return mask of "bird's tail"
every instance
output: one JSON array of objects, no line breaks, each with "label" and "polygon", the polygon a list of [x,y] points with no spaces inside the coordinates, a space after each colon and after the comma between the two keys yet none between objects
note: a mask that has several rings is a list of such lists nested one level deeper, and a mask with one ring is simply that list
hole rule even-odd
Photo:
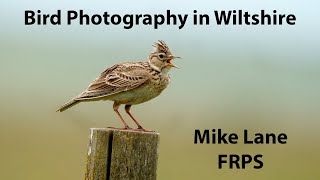
[{"label": "bird's tail", "polygon": [[72,100],[66,103],[58,109],[57,108],[56,112],[62,112],[75,105],[79,103],[81,101],[77,100]]}]

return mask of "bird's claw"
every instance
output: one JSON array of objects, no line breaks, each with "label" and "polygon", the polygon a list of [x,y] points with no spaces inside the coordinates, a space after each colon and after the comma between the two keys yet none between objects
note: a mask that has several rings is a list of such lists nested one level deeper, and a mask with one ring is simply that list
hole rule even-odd
[{"label": "bird's claw", "polygon": [[129,126],[127,127],[122,128],[108,127],[108,128],[117,130],[122,131],[132,131],[147,132],[156,132],[153,130],[147,130],[141,127],[135,128],[137,129],[131,128]]},{"label": "bird's claw", "polygon": [[147,130],[143,128],[141,126],[136,129],[134,129],[134,130],[146,132],[156,132],[153,130]]},{"label": "bird's claw", "polygon": [[107,128],[118,130],[134,130],[128,126],[127,126],[123,128],[121,128],[109,127]]}]

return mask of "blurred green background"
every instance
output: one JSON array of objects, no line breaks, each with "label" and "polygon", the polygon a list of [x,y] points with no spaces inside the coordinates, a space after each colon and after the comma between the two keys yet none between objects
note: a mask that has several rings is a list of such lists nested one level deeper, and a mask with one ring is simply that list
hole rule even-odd
[{"label": "blurred green background", "polygon": [[[112,102],[83,103],[63,113],[54,112],[58,107],[79,93],[106,68],[116,63],[126,61],[137,61],[146,59],[153,43],[159,39],[165,40],[175,55],[182,56],[176,63],[182,69],[173,69],[171,73],[172,83],[159,97],[149,102],[133,107],[132,112],[145,127],[161,133],[161,140],[158,179],[320,179],[319,168],[320,154],[319,133],[320,105],[320,43],[319,1],[253,1],[246,0],[225,2],[219,1],[200,1],[194,2],[176,1],[151,2],[145,1],[134,2],[68,1],[43,2],[39,1],[0,1],[0,75],[1,79],[0,124],[0,167],[1,179],[49,180],[66,179],[75,180],[84,179],[84,174],[89,131],[90,127],[122,126],[112,107]],[[156,30],[151,27],[137,26],[130,30],[125,30],[121,27],[99,26],[51,26],[24,26],[24,12],[27,8],[53,14],[58,8],[64,12],[69,9],[75,10],[82,9],[89,13],[100,13],[106,11],[113,13],[164,13],[168,8],[174,13],[191,14],[195,8],[200,13],[211,13],[215,10],[227,10],[240,9],[254,13],[264,9],[270,12],[275,9],[280,13],[294,13],[298,20],[295,26],[194,26],[189,23],[181,30],[174,26],[163,26]],[[288,137],[288,145],[244,145],[240,143],[236,145],[193,145],[194,129],[220,128],[227,132],[241,133],[245,129],[249,129],[251,133],[286,133]],[[218,169],[218,154],[263,154],[264,168],[255,171],[250,164],[245,170]],[[122,109],[125,119],[133,125]]]}]

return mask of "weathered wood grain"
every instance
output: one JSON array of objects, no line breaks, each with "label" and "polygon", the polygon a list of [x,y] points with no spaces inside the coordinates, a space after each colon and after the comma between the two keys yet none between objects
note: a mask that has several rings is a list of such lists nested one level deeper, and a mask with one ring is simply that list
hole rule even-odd
[{"label": "weathered wood grain", "polygon": [[88,148],[87,165],[85,177],[86,180],[126,180],[156,180],[159,149],[159,141],[160,135],[157,133],[151,133],[132,131],[122,131],[105,128],[92,128],[90,131],[90,140]]}]

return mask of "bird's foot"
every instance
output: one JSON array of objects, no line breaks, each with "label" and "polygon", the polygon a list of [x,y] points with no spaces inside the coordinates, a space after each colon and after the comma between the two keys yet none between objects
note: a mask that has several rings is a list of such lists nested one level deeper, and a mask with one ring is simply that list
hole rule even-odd
[{"label": "bird's foot", "polygon": [[156,132],[153,130],[147,130],[145,129],[140,126],[136,129],[132,129],[136,131],[149,132]]},{"label": "bird's foot", "polygon": [[126,126],[123,128],[109,127],[107,128],[118,130],[130,130],[128,131],[133,130],[133,129],[128,126]]},{"label": "bird's foot", "polygon": [[153,130],[147,130],[141,127],[135,128],[137,129],[131,128],[128,126],[127,126],[123,128],[109,127],[108,128],[121,131],[138,131],[142,132],[140,131],[145,132],[156,132]]}]

